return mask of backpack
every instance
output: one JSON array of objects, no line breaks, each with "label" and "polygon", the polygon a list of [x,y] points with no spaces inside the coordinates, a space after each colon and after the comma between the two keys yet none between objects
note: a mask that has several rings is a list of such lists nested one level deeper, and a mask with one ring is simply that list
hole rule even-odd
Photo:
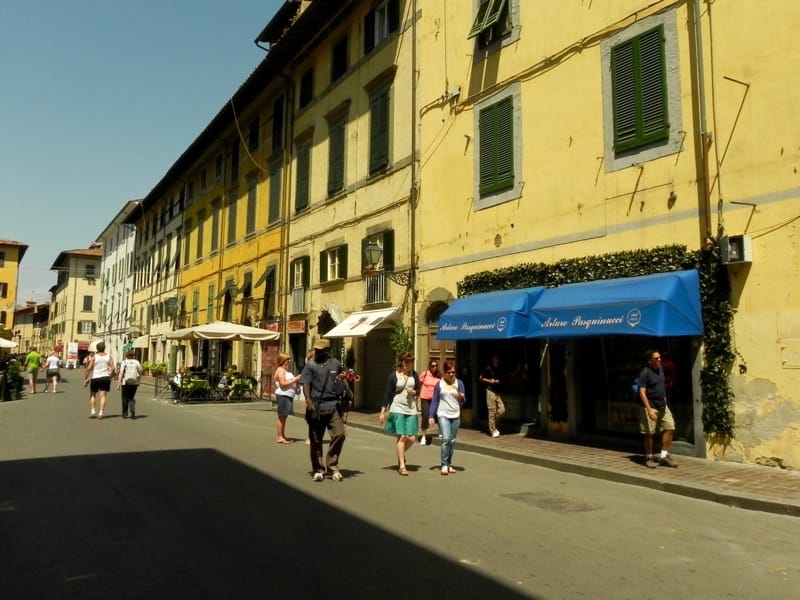
[{"label": "backpack", "polygon": [[337,401],[338,409],[343,412],[349,411],[353,405],[353,394],[343,374],[339,374],[334,382],[334,391]]},{"label": "backpack", "polygon": [[140,381],[140,372],[137,364],[135,361],[125,360],[123,364],[123,380],[126,385],[138,385]]}]

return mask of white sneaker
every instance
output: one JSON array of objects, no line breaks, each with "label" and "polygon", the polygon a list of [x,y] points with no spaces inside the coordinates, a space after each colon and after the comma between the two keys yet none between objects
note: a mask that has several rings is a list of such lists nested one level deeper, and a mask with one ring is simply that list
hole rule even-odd
[{"label": "white sneaker", "polygon": [[442,466],[440,471],[442,476],[447,476],[449,472],[449,470],[447,466]]},{"label": "white sneaker", "polygon": [[332,473],[331,478],[333,481],[337,482],[341,482],[343,479],[341,472],[337,470]]},{"label": "white sneaker", "polygon": [[500,433],[499,430],[494,430],[491,435],[492,438],[496,438],[500,437]]},{"label": "white sneaker", "polygon": [[423,446],[427,445],[427,440],[426,436],[422,435],[420,439],[420,445]]},{"label": "white sneaker", "polygon": [[323,481],[324,479],[324,474],[321,472],[315,472],[312,477],[312,481],[319,482]]}]

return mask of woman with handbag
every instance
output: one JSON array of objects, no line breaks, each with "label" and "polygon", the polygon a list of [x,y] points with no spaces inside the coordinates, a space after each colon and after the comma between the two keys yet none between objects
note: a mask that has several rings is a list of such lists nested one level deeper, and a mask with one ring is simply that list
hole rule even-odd
[{"label": "woman with handbag", "polygon": [[292,440],[288,439],[285,435],[285,428],[287,417],[293,413],[293,407],[294,399],[298,392],[298,387],[301,375],[296,376],[286,369],[290,364],[290,355],[283,353],[279,353],[277,361],[278,365],[274,374],[274,386],[277,404],[277,419],[276,423],[278,444],[291,444]]},{"label": "woman with handbag", "polygon": [[409,353],[403,353],[398,358],[395,371],[388,376],[383,403],[379,417],[379,422],[384,425],[384,430],[388,433],[396,435],[396,447],[399,475],[405,476],[409,474],[406,464],[406,453],[416,440],[418,425],[418,416],[416,404],[417,388],[417,376],[413,369],[414,356]]}]

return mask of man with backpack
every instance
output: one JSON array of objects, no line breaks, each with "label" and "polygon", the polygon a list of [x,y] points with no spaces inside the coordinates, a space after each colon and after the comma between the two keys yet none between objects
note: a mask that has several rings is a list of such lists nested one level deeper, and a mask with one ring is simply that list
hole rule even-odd
[{"label": "man with backpack", "polygon": [[[648,468],[655,468],[659,466],[678,467],[677,463],[670,457],[669,452],[675,429],[675,422],[667,402],[664,372],[661,365],[661,357],[658,350],[648,350],[645,354],[646,364],[641,370],[637,379],[639,398],[643,406],[640,421],[640,431],[644,435],[645,463]],[[653,438],[660,431],[662,435],[662,441],[660,454],[657,458],[653,453]]]},{"label": "man with backpack", "polygon": [[135,395],[139,385],[142,369],[140,362],[134,358],[134,352],[130,350],[125,354],[125,358],[121,364],[119,370],[118,389],[121,389],[122,409],[122,417],[125,418],[135,419]]}]

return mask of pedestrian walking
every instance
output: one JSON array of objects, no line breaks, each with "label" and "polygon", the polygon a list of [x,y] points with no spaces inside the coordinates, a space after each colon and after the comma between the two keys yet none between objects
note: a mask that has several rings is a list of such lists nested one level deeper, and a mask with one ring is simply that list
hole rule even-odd
[{"label": "pedestrian walking", "polygon": [[33,347],[25,357],[24,361],[26,370],[28,371],[29,377],[29,382],[31,394],[36,394],[36,383],[39,371],[41,367],[43,358],[37,351],[37,347]]},{"label": "pedestrian walking", "polygon": [[486,401],[488,412],[488,421],[489,435],[494,438],[500,437],[500,432],[498,426],[501,419],[505,412],[505,406],[501,394],[501,387],[500,360],[499,355],[495,354],[491,357],[490,363],[484,370],[478,380],[486,386]]},{"label": "pedestrian walking", "polygon": [[129,349],[119,367],[118,389],[121,389],[122,413],[122,418],[136,419],[136,405],[135,396],[139,385],[142,372],[142,367],[139,361],[135,357],[135,353]]},{"label": "pedestrian walking", "polygon": [[[637,379],[639,397],[643,405],[640,420],[640,431],[644,436],[645,463],[648,468],[655,468],[659,466],[674,467],[678,466],[669,453],[675,429],[675,423],[667,401],[664,370],[661,366],[661,356],[657,350],[647,350],[645,354],[646,363],[640,372]],[[661,448],[658,458],[653,454],[654,442],[653,437],[661,432]]]},{"label": "pedestrian walking", "polygon": [[[89,358],[84,375],[83,387],[90,386],[90,395],[89,399],[90,409],[90,413],[89,418],[95,418],[102,419],[104,415],[104,410],[111,384],[111,379],[115,370],[115,365],[112,357],[105,353],[105,343],[102,341],[96,344],[97,351]],[[99,396],[99,411],[96,411],[96,400]]]},{"label": "pedestrian walking", "polygon": [[[300,382],[303,387],[306,406],[305,418],[308,425],[308,437],[310,441],[310,456],[313,481],[322,481],[327,473],[332,480],[339,482],[344,479],[339,467],[339,460],[345,440],[345,426],[337,406],[338,402],[335,390],[335,382],[342,369],[340,362],[330,356],[330,342],[326,339],[320,339],[313,345],[314,353],[313,360],[306,362],[302,371]],[[330,440],[323,464],[323,439],[326,430],[330,430]]]},{"label": "pedestrian walking", "polygon": [[455,441],[460,424],[461,408],[465,401],[465,387],[462,381],[456,378],[456,372],[455,365],[446,360],[443,365],[444,376],[435,386],[431,403],[429,422],[432,426],[435,420],[438,424],[441,438],[441,464],[440,469],[441,475],[445,476],[456,472],[452,465],[452,460]]},{"label": "pedestrian walking", "polygon": [[420,445],[424,446],[430,443],[427,433],[430,420],[430,417],[435,417],[435,414],[430,412],[430,408],[435,386],[441,379],[437,360],[430,360],[428,364],[427,370],[420,375],[420,421],[421,436],[420,439]]},{"label": "pedestrian walking", "polygon": [[46,377],[44,392],[48,392],[48,382],[52,387],[52,393],[56,393],[57,389],[57,385],[60,379],[60,367],[61,361],[59,357],[51,350],[44,362]]},{"label": "pedestrian walking", "polygon": [[413,445],[416,440],[418,425],[418,415],[416,405],[417,389],[416,380],[416,374],[413,370],[414,356],[409,353],[404,353],[398,356],[395,370],[388,377],[379,419],[386,432],[396,436],[396,449],[398,465],[398,473],[402,476],[408,476],[406,457],[407,452]]},{"label": "pedestrian walking", "polygon": [[289,355],[284,353],[279,353],[277,361],[278,363],[274,376],[274,386],[276,398],[277,412],[276,429],[277,427],[277,444],[291,444],[292,440],[288,439],[285,434],[285,429],[287,418],[293,411],[294,399],[298,392],[298,386],[301,379],[301,375],[295,375],[286,368],[291,365],[291,359]]}]

